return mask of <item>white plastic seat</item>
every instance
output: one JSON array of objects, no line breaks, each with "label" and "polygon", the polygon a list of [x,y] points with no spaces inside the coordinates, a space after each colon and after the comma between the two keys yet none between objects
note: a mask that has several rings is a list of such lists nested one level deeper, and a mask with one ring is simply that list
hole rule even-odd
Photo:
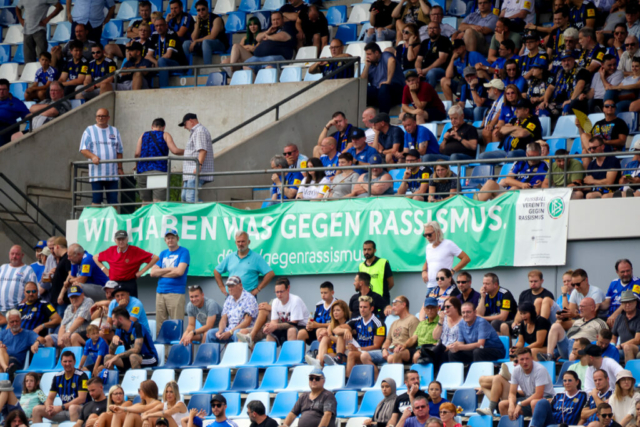
[{"label": "white plastic seat", "polygon": [[258,71],[254,84],[273,84],[277,82],[277,70],[273,68],[268,68],[270,69],[265,68]]},{"label": "white plastic seat", "polygon": [[324,388],[331,391],[345,387],[345,365],[334,365],[332,366],[325,366],[323,370],[324,375],[326,379]]},{"label": "white plastic seat", "polygon": [[266,413],[268,414],[270,410],[270,396],[268,392],[254,392],[248,394],[245,401],[243,408],[241,412],[238,416],[233,416],[229,418],[236,419],[248,419],[247,409],[247,405],[252,401],[259,401],[263,403],[266,409]]},{"label": "white plastic seat", "polygon": [[303,47],[298,50],[295,60],[311,59],[316,59],[317,57],[317,47],[315,46],[309,46],[307,47]]},{"label": "white plastic seat", "polygon": [[330,46],[328,45],[326,45],[322,50],[319,57],[322,58],[329,58],[332,56],[330,50]]},{"label": "white plastic seat", "polygon": [[215,7],[213,12],[216,14],[227,14],[227,13],[235,11],[237,8],[234,0],[218,0],[216,3]]},{"label": "white plastic seat", "polygon": [[227,345],[222,359],[218,365],[214,365],[207,367],[209,368],[218,367],[216,368],[224,367],[235,368],[242,365],[246,364],[249,358],[249,353],[248,344],[240,342],[235,342]]},{"label": "white plastic seat", "polygon": [[346,53],[347,53],[354,57],[359,57],[363,60],[363,64],[364,62],[365,55],[364,48],[366,44],[362,42],[357,42],[359,43],[352,43],[347,45]]},{"label": "white plastic seat", "polygon": [[164,365],[165,361],[165,345],[163,344],[154,344],[155,347],[158,354],[158,367],[160,367]]},{"label": "white plastic seat", "polygon": [[3,44],[20,44],[24,42],[24,38],[23,29],[22,25],[12,25],[8,27],[8,28],[5,36],[3,40]]},{"label": "white plastic seat", "polygon": [[158,388],[159,395],[161,396],[163,395],[166,384],[172,381],[175,381],[175,370],[171,369],[158,369],[153,372],[151,379],[153,381],[157,384]]},{"label": "white plastic seat", "polygon": [[365,4],[359,3],[361,4],[353,4],[352,9],[347,22],[348,23],[360,24],[369,21],[369,10],[371,6],[369,4]]},{"label": "white plastic seat", "polygon": [[280,83],[291,82],[298,82],[302,81],[302,67],[286,67],[282,69],[280,77]]},{"label": "white plastic seat", "polygon": [[461,387],[464,381],[464,364],[457,362],[449,362],[442,365],[438,373],[437,380],[442,384],[442,388],[446,390],[454,390]]},{"label": "white plastic seat", "polygon": [[18,65],[20,64],[14,63],[5,63],[0,66],[0,78],[6,79],[10,82],[14,82],[18,81]]},{"label": "white plastic seat", "polygon": [[364,422],[365,421],[369,419],[370,418],[364,417],[358,417],[354,418],[350,418],[347,423],[345,427],[362,427]]},{"label": "white plastic seat", "polygon": [[40,64],[37,62],[32,62],[34,63],[29,63],[25,64],[24,68],[20,77],[19,81],[24,82],[30,82],[28,83],[34,82],[36,73],[39,68],[40,68]]},{"label": "white plastic seat", "polygon": [[309,375],[314,368],[314,366],[308,365],[301,365],[294,368],[291,378],[288,385],[285,389],[278,389],[274,391],[277,393],[284,391],[309,392],[310,391],[309,382]]},{"label": "white plastic seat", "polygon": [[305,82],[309,81],[313,81],[320,80],[323,76],[323,74],[321,73],[314,73],[316,74],[309,73],[307,70],[307,74],[306,72],[304,79]]},{"label": "white plastic seat", "polygon": [[49,393],[51,386],[53,378],[57,372],[48,372],[43,374],[40,380],[40,389],[44,391],[46,396]]},{"label": "white plastic seat", "polygon": [[253,75],[252,71],[248,70],[241,70],[234,72],[234,73],[230,83],[231,86],[238,85],[245,85],[253,83]]},{"label": "white plastic seat", "polygon": [[143,381],[147,380],[147,371],[143,369],[131,369],[126,372],[121,385],[124,391],[126,396],[134,396],[138,394],[138,389],[140,385]]},{"label": "white plastic seat", "polygon": [[181,394],[186,395],[190,395],[194,392],[198,391],[202,388],[203,380],[203,369],[185,369],[181,371],[177,384],[178,384]]},{"label": "white plastic seat", "polygon": [[382,51],[384,52],[384,50],[388,48],[393,47],[393,43],[390,41],[378,41],[376,42]]},{"label": "white plastic seat", "polygon": [[460,388],[466,389],[469,388],[479,388],[479,378],[482,376],[489,376],[493,375],[494,367],[492,362],[476,362],[471,364],[467,375],[464,384]]},{"label": "white plastic seat", "polygon": [[153,341],[155,341],[157,337],[156,322],[156,320],[148,320],[150,331]]}]

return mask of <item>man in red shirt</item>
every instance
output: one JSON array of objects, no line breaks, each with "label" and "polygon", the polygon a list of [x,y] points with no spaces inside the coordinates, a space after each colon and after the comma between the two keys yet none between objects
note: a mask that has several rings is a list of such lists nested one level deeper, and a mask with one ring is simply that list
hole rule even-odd
[{"label": "man in red shirt", "polygon": [[417,124],[422,124],[434,121],[446,120],[446,113],[445,108],[436,91],[430,84],[424,81],[420,81],[419,75],[414,71],[409,71],[406,75],[406,85],[404,86],[402,100],[402,112],[400,116],[401,121],[406,113],[410,113],[416,115]]},{"label": "man in red shirt", "polygon": [[[128,289],[131,296],[137,297],[137,280],[159,260],[158,256],[143,250],[138,247],[128,244],[128,233],[124,230],[120,230],[115,233],[115,241],[116,245],[109,248],[93,257],[95,263],[111,280]],[[109,268],[105,267],[104,262],[108,263]],[[139,268],[146,263],[146,266],[142,269]]]}]

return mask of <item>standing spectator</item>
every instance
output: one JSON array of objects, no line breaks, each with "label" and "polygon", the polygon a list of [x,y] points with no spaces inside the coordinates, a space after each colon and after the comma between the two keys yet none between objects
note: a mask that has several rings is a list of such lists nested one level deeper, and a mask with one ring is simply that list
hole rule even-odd
[{"label": "standing spectator", "polygon": [[91,315],[90,310],[94,302],[83,294],[82,288],[75,286],[71,286],[68,291],[67,296],[71,303],[66,307],[60,327],[56,334],[46,335],[44,344],[48,347],[56,347],[63,348],[71,346],[83,347],[87,338],[86,329],[91,320]]},{"label": "standing spectator", "polygon": [[48,335],[48,329],[54,329],[60,324],[61,318],[52,305],[39,299],[38,294],[38,287],[36,283],[32,282],[26,282],[24,289],[25,299],[17,307],[22,319],[21,324],[22,328],[33,331],[40,336],[44,337]]},{"label": "standing spectator", "polygon": [[620,301],[622,312],[615,320],[612,330],[612,342],[619,343],[616,347],[624,352],[624,357],[625,361],[630,361],[635,359],[638,352],[638,347],[640,344],[640,314],[637,309],[638,303],[637,294],[630,290],[622,292]]},{"label": "standing spectator", "polygon": [[[19,0],[15,9],[17,18],[19,22],[23,27],[24,39],[24,55],[25,63],[33,63],[43,53],[47,53],[48,43],[47,44],[46,25],[64,9],[58,0]],[[50,6],[54,6],[54,10],[48,15],[48,10]]]},{"label": "standing spectator", "polygon": [[9,254],[9,264],[3,264],[0,268],[0,314],[4,316],[11,309],[16,308],[23,298],[26,283],[31,282],[37,283],[37,278],[31,267],[23,263],[24,254],[22,249],[18,244],[11,247]]},{"label": "standing spectator", "polygon": [[431,9],[430,3],[424,0],[403,0],[398,2],[392,13],[392,18],[396,19],[396,42],[399,43],[401,39],[400,35],[407,24],[414,24],[420,27],[429,24],[429,16]]},{"label": "standing spectator", "polygon": [[[582,199],[609,198],[613,197],[614,187],[610,187],[618,182],[620,162],[616,157],[611,156],[607,157],[603,157],[587,158],[583,159],[583,164],[589,161],[583,183],[592,187],[574,191],[574,195],[576,199]],[[599,136],[595,136],[589,139],[588,146],[588,152],[593,154],[598,153],[602,153],[606,150],[603,138]]]},{"label": "standing spectator", "polygon": [[379,46],[374,42],[370,42],[365,46],[366,62],[361,78],[366,79],[369,84],[367,88],[367,104],[379,107],[380,113],[389,113],[392,107],[401,103],[404,80],[401,68],[396,62],[395,56],[388,52],[382,52]]},{"label": "standing spectator", "polygon": [[[285,21],[282,12],[271,12],[271,27],[260,33],[257,37],[258,45],[254,51],[254,56],[245,60],[245,63],[259,62],[280,61],[292,59],[297,43],[296,21]],[[264,66],[254,66],[251,69],[256,73]]]},{"label": "standing spectator", "polygon": [[[153,49],[149,49],[145,57],[148,60],[158,67],[167,67],[183,65],[187,65],[188,61],[183,50],[182,44],[176,34],[168,31],[168,27],[165,19],[161,17],[157,17],[154,21],[154,27],[156,32],[152,34],[151,39],[154,46]],[[169,71],[161,71],[158,73],[159,79],[159,85],[161,89],[169,85]]]},{"label": "standing spectator", "polygon": [[396,40],[396,34],[394,21],[392,14],[396,6],[391,0],[378,0],[371,5],[369,21],[372,27],[368,29],[363,42],[368,43],[374,41],[392,41]]},{"label": "standing spectator", "polygon": [[66,296],[70,286],[69,275],[71,268],[71,263],[68,258],[67,251],[67,239],[61,236],[56,238],[53,251],[59,261],[51,280],[51,287],[50,291],[52,296],[52,303],[57,307],[65,307],[69,304],[69,300]]},{"label": "standing spectator", "polygon": [[[20,100],[14,97],[10,92],[10,84],[8,80],[4,79],[0,79],[0,132],[13,125],[16,123],[18,119],[24,119],[30,112],[24,103]],[[0,147],[10,142],[9,134],[0,136]]]},{"label": "standing spectator", "polygon": [[449,348],[449,361],[469,363],[473,362],[497,360],[505,356],[504,347],[496,332],[487,321],[476,315],[475,306],[471,303],[464,303],[462,306],[462,312],[463,322],[459,323],[458,341],[453,343]]},{"label": "standing spectator", "polygon": [[[314,148],[313,153],[314,157],[318,157],[321,152],[320,146],[327,137],[331,137],[336,141],[338,145],[336,149],[340,154],[352,146],[351,139],[351,130],[353,127],[348,121],[344,113],[339,110],[332,115],[332,119],[326,124],[318,138],[318,145]],[[336,132],[330,135],[328,131],[335,126]]]},{"label": "standing spectator", "polygon": [[[273,271],[266,262],[263,257],[249,248],[250,243],[249,236],[245,231],[238,231],[235,235],[235,243],[237,248],[237,252],[230,253],[214,270],[214,277],[223,295],[228,296],[229,294],[222,280],[222,274],[228,273],[229,277],[236,276],[240,278],[240,281],[245,290],[255,296],[268,285],[275,275]],[[260,276],[264,276],[261,282],[259,279]]]},{"label": "standing spectator", "polygon": [[501,17],[496,21],[495,33],[491,40],[488,53],[488,62],[493,63],[499,58],[499,48],[501,43],[507,40],[511,40],[514,44],[515,48],[514,52],[519,52],[522,44],[522,39],[520,33],[517,31],[511,31],[511,20],[507,18]]},{"label": "standing spectator", "polygon": [[25,94],[25,101],[43,100],[47,98],[47,94],[50,87],[51,83],[59,78],[57,70],[51,66],[51,53],[44,51],[39,54],[39,62],[41,66],[36,72],[35,76],[35,80],[33,84],[26,89]]},{"label": "standing spectator", "polygon": [[240,277],[236,276],[230,276],[226,283],[228,291],[227,297],[223,305],[223,309],[218,328],[210,329],[206,335],[206,342],[224,342],[237,341],[237,334],[242,329],[252,327],[258,315],[259,311],[258,304],[255,297],[244,289]]},{"label": "standing spectator", "polygon": [[169,13],[166,17],[169,29],[175,33],[182,43],[190,38],[195,22],[193,18],[189,13],[185,13],[183,9],[183,4],[181,0],[171,0],[169,4]]},{"label": "standing spectator", "polygon": [[409,152],[413,150],[417,151],[419,155],[429,154],[438,152],[439,148],[436,136],[426,127],[418,125],[414,114],[408,113],[403,115],[402,124],[405,131],[404,136],[404,145],[403,152],[405,159]]},{"label": "standing spectator", "polygon": [[[208,129],[199,123],[197,116],[193,113],[187,113],[179,125],[190,132],[189,139],[184,150],[184,157],[190,158],[197,157],[199,165],[198,167],[200,174],[210,173],[214,172],[214,157],[213,152],[212,139]],[[196,164],[192,161],[185,161],[183,164],[183,188],[181,198],[183,202],[195,203],[195,191],[190,189],[196,188]],[[205,176],[199,175],[197,186],[200,187],[204,186],[206,182],[211,182],[215,179],[209,175]]]},{"label": "standing spectator", "polygon": [[595,387],[594,381],[593,377],[596,370],[604,370],[607,374],[609,378],[609,383],[611,388],[615,388],[615,379],[622,368],[614,359],[603,357],[603,351],[600,346],[591,344],[584,349],[578,352],[579,356],[586,358],[588,367],[585,374],[585,383],[584,388],[589,394]]},{"label": "standing spectator", "polygon": [[190,262],[190,253],[187,248],[179,246],[179,236],[176,229],[168,229],[165,233],[165,241],[167,248],[160,253],[157,264],[152,267],[150,275],[155,278],[159,278],[156,293],[156,317],[157,333],[159,333],[162,323],[168,319],[175,319],[180,320],[184,319],[185,294],[187,283],[187,279]]},{"label": "standing spectator", "polygon": [[101,206],[103,199],[103,190],[107,190],[107,204],[118,204],[118,175],[124,174],[122,163],[106,163],[100,164],[100,160],[107,160],[122,159],[123,147],[119,131],[109,124],[109,110],[100,107],[96,114],[96,125],[89,126],[83,133],[80,149],[81,154],[93,162],[89,166],[89,176],[93,192],[92,197],[92,206]]},{"label": "standing spectator", "polygon": [[[427,239],[426,254],[426,260],[422,269],[422,280],[427,284],[427,288],[436,287],[437,283],[436,277],[438,272],[444,269],[450,270],[452,274],[459,272],[470,262],[469,256],[452,241],[445,238],[438,222],[436,221],[429,221],[424,225],[423,236]],[[453,262],[455,257],[459,258],[460,262],[453,268]]]},{"label": "standing spectator", "polygon": [[[101,41],[103,26],[111,20],[115,12],[115,0],[102,0],[98,1],[84,0],[79,0],[72,5],[70,4],[66,5],[67,21],[72,22],[73,29],[80,24],[84,25],[88,34],[89,39],[97,43]],[[103,13],[106,7],[108,10],[107,14]],[[72,34],[74,33],[72,28]]]},{"label": "standing spectator", "polygon": [[[169,156],[169,152],[179,156],[184,154],[184,150],[177,147],[171,135],[165,131],[166,124],[163,118],[157,118],[152,123],[151,130],[142,134],[138,140],[135,152],[135,158],[160,157],[165,157]],[[139,190],[140,198],[144,204],[166,201],[166,189],[160,188],[155,188],[152,190],[147,190],[147,181],[148,175],[164,173],[166,174],[168,169],[168,161],[164,160],[158,160],[154,161],[140,161],[136,162],[137,182],[138,187],[145,190]]]},{"label": "standing spectator", "polygon": [[20,311],[13,309],[6,312],[7,328],[0,331],[0,370],[5,373],[8,373],[11,380],[16,371],[24,366],[27,354],[30,351],[35,354],[38,349],[38,336],[34,331],[23,329],[21,325],[22,321]]},{"label": "standing spectator", "polygon": [[204,64],[211,64],[214,52],[226,52],[229,46],[229,42],[224,27],[224,22],[220,16],[209,12],[209,6],[206,0],[198,0],[196,7],[197,14],[193,31],[191,35],[191,40],[184,41],[183,48],[184,52],[191,54],[196,53],[202,55]]},{"label": "standing spectator", "polygon": [[451,57],[452,50],[452,46],[451,42],[448,38],[441,35],[440,25],[432,21],[427,27],[428,35],[428,39],[424,39],[421,43],[417,58],[415,62],[415,66],[417,74],[425,79],[434,89],[446,74],[447,66]]},{"label": "standing spectator", "polygon": [[[105,357],[105,361],[104,368],[111,369],[117,367],[124,372],[130,369],[138,369],[157,366],[159,362],[158,355],[148,328],[143,327],[139,322],[130,320],[131,316],[125,307],[120,306],[113,310],[113,315],[115,331],[115,335],[112,340],[109,349],[110,354]],[[125,346],[125,352],[115,355],[116,348],[121,344]]]},{"label": "standing spectator", "polygon": [[376,256],[376,244],[373,240],[368,240],[363,243],[363,255],[365,259],[359,266],[359,272],[365,272],[370,274],[371,278],[370,289],[374,292],[383,297],[386,303],[390,305],[390,291],[394,286],[394,277],[388,260]]},{"label": "standing spectator", "polygon": [[109,279],[96,265],[93,259],[93,255],[84,250],[84,248],[77,244],[73,244],[69,246],[67,254],[71,265],[70,275],[68,282],[72,285],[76,285],[82,287],[84,293],[94,301],[102,301],[106,299],[104,287]]},{"label": "standing spectator", "polygon": [[451,128],[444,134],[442,142],[440,146],[440,154],[431,154],[426,156],[423,160],[427,161],[444,160],[468,160],[476,158],[476,152],[479,140],[477,129],[471,124],[465,122],[465,114],[463,109],[458,105],[453,105],[448,112],[451,122]]},{"label": "standing spectator", "polygon": [[451,40],[463,39],[469,51],[477,51],[485,55],[488,53],[489,46],[495,30],[498,16],[493,13],[491,0],[479,0],[477,4],[478,7],[475,12],[468,15],[459,26],[458,31],[452,35]]},{"label": "standing spectator", "polygon": [[420,77],[416,71],[408,71],[405,76],[406,84],[403,89],[402,102],[402,112],[400,116],[401,121],[407,113],[415,115],[418,124],[422,124],[434,121],[444,120],[446,117],[446,111],[444,106],[433,86],[425,81],[420,81]]},{"label": "standing spectator", "polygon": [[609,286],[606,294],[606,298],[600,306],[601,310],[608,310],[608,316],[607,323],[612,328],[616,318],[622,313],[621,296],[624,291],[633,291],[633,293],[638,294],[640,290],[640,287],[635,287],[640,285],[640,279],[633,274],[633,268],[631,262],[627,259],[621,259],[615,262],[615,269],[619,279],[612,280]]},{"label": "standing spectator", "polygon": [[299,423],[302,426],[331,426],[335,425],[337,404],[334,394],[324,388],[325,382],[325,375],[321,369],[317,368],[310,372],[309,377],[309,386],[312,391],[302,393],[292,409],[281,425],[288,427],[292,424],[296,417],[300,416]]},{"label": "standing spectator", "polygon": [[[160,258],[156,255],[152,254],[128,243],[128,233],[124,230],[119,230],[114,234],[114,239],[116,244],[101,252],[93,257],[95,263],[112,281],[116,281],[121,286],[127,289],[132,296],[137,297],[137,279],[153,267]],[[103,262],[109,263],[109,268],[105,267]],[[147,264],[141,271],[140,267],[146,263]]]},{"label": "standing spectator", "polygon": [[[576,118],[576,126],[580,134],[580,138],[583,152],[588,152],[589,141],[592,137],[599,136],[602,140],[604,144],[604,152],[621,151],[625,150],[627,138],[630,133],[628,126],[625,121],[616,115],[616,105],[614,99],[607,99],[603,106],[604,114],[604,119],[600,120],[594,124],[591,133],[586,133]],[[594,76],[594,80],[606,72],[606,66],[612,64],[613,60],[605,61],[605,71],[602,71]]]},{"label": "standing spectator", "polygon": [[101,88],[112,85],[114,78],[110,77],[104,80],[100,83],[96,85],[92,85],[91,83],[100,79],[107,75],[115,72],[117,67],[115,61],[105,56],[104,51],[104,47],[100,42],[91,47],[91,53],[93,56],[93,60],[89,62],[89,71],[86,75],[83,85],[85,86],[84,92],[76,95],[76,99],[81,99],[90,100],[100,95],[101,91],[107,91]]},{"label": "standing spectator", "polygon": [[[204,342],[209,331],[217,328],[222,312],[222,310],[216,301],[208,298],[204,296],[204,292],[200,286],[197,285],[193,286],[189,286],[189,302],[186,310],[188,318],[188,324],[186,329],[181,338],[180,343],[184,345],[189,345],[193,342]],[[196,321],[201,325],[197,327]]]},{"label": "standing spectator", "polygon": [[127,288],[123,287],[122,285],[118,285],[113,290],[114,299],[109,303],[107,316],[112,326],[114,321],[113,312],[117,307],[125,307],[131,316],[130,319],[133,322],[139,322],[144,327],[150,331],[148,320],[143,304],[138,298],[131,296]]}]

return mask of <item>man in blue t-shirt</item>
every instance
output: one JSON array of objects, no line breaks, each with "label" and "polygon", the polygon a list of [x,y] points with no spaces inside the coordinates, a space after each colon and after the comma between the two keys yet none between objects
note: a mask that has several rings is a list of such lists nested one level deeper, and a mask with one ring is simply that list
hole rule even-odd
[{"label": "man in blue t-shirt", "polygon": [[489,66],[487,59],[481,54],[477,52],[471,52],[467,51],[464,41],[459,39],[454,41],[452,48],[453,53],[444,77],[441,81],[442,89],[446,100],[454,101],[454,95],[458,90],[461,84],[464,84],[464,72],[465,68],[470,67],[476,68],[475,66],[479,63],[485,66]]},{"label": "man in blue t-shirt", "polygon": [[137,298],[130,295],[129,289],[126,286],[118,285],[113,290],[114,299],[109,303],[108,318],[111,320],[111,324],[114,325],[113,311],[118,307],[125,307],[131,316],[130,320],[139,322],[143,327],[150,331],[146,312],[141,301]]},{"label": "man in blue t-shirt", "polygon": [[[125,372],[130,369],[137,369],[157,366],[159,361],[157,352],[148,328],[143,327],[139,322],[131,320],[131,315],[124,306],[118,306],[113,311],[113,323],[115,330],[115,334],[110,344],[109,353],[105,358],[104,368],[112,369],[116,366],[121,370]],[[126,351],[117,355],[115,353],[119,345],[123,344]]]},{"label": "man in blue t-shirt", "polygon": [[39,283],[41,279],[45,267],[46,257],[41,256],[43,250],[47,245],[46,241],[40,240],[34,247],[36,258],[37,261],[29,265],[36,275]]},{"label": "man in blue t-shirt", "polygon": [[[340,154],[337,150],[337,141],[332,137],[325,137],[321,142],[320,146],[320,150],[322,153],[320,160],[324,167],[338,166],[339,156]],[[325,176],[331,179],[336,175],[336,170],[325,170]]]},{"label": "man in blue t-shirt", "polygon": [[[213,423],[208,424],[208,427],[238,427],[238,425],[233,421],[226,418],[227,400],[222,394],[215,394],[211,399],[210,403],[211,405],[211,412],[215,420]],[[187,421],[185,425],[184,420],[182,426],[191,427],[202,427],[206,413],[203,411],[198,412],[194,411],[190,411],[189,415],[186,419]]]},{"label": "man in blue t-shirt", "polygon": [[407,113],[406,112],[402,120],[402,124],[405,130],[404,137],[404,143],[403,152],[405,156],[411,150],[417,150],[420,155],[431,154],[439,154],[439,145],[436,137],[429,129],[424,126],[418,126],[415,114]]},{"label": "man in blue t-shirt", "polygon": [[[16,123],[18,118],[22,119],[31,113],[24,103],[10,93],[10,82],[5,79],[0,79],[0,131],[3,130]],[[10,141],[9,134],[0,137],[0,147]]]},{"label": "man in blue t-shirt", "polygon": [[474,304],[469,302],[462,305],[462,316],[463,320],[459,325],[458,340],[449,347],[449,362],[462,362],[466,364],[483,361],[494,361],[505,357],[505,348],[491,324],[484,319],[476,315],[476,310]]},{"label": "man in blue t-shirt", "polygon": [[607,322],[612,328],[616,318],[620,315],[622,310],[620,300],[622,292],[627,291],[631,291],[638,296],[640,296],[640,278],[634,276],[631,262],[627,259],[620,259],[615,263],[615,267],[618,279],[612,280],[606,293],[606,297],[605,302],[601,303],[600,310],[608,310],[608,317]]},{"label": "man in blue t-shirt", "polygon": [[[272,203],[282,199],[295,199],[298,191],[298,185],[302,182],[303,176],[301,172],[288,172],[284,173],[273,173],[271,179],[273,183],[271,190],[271,197]],[[289,165],[286,158],[281,155],[276,155],[271,160],[271,169],[289,169]],[[282,177],[284,174],[284,181],[282,181]]]},{"label": "man in blue t-shirt", "polygon": [[393,106],[401,104],[403,90],[405,81],[400,64],[397,64],[394,55],[388,52],[382,52],[379,46],[376,42],[370,42],[364,48],[366,59],[366,63],[361,78],[368,80],[367,93],[367,105],[378,107],[379,112],[388,114]]},{"label": "man in blue t-shirt", "polygon": [[105,300],[106,296],[103,287],[109,279],[107,275],[96,265],[93,259],[93,255],[86,251],[78,244],[71,244],[68,249],[68,258],[71,263],[71,277],[69,280],[72,286],[76,285],[82,287],[84,294],[96,302]]},{"label": "man in blue t-shirt", "polygon": [[310,344],[314,341],[322,341],[322,337],[327,336],[327,329],[331,321],[331,312],[333,305],[337,300],[334,296],[334,287],[331,282],[325,281],[320,286],[321,300],[315,305],[315,310],[307,324],[305,329],[300,329],[298,332],[298,340],[305,341]]},{"label": "man in blue t-shirt", "polygon": [[151,270],[150,275],[155,278],[159,278],[156,294],[156,321],[157,333],[159,333],[162,323],[168,319],[184,319],[185,298],[188,270],[190,262],[190,254],[188,249],[179,246],[179,236],[176,229],[168,229],[164,234],[164,239],[168,248],[160,253],[158,262]]},{"label": "man in blue t-shirt", "polygon": [[399,160],[404,158],[403,150],[404,142],[404,133],[400,127],[396,126],[390,125],[390,116],[386,113],[382,112],[375,115],[371,121],[375,134],[371,147],[375,148],[380,154],[385,163],[394,163]]},{"label": "man in blue t-shirt", "polygon": [[29,330],[23,329],[21,325],[22,321],[21,315],[18,310],[12,309],[7,312],[6,316],[8,324],[6,329],[0,331],[0,369],[4,372],[8,372],[11,378],[15,371],[22,368],[25,362],[27,352],[30,350],[35,354],[39,348],[38,335],[34,332]]},{"label": "man in blue t-shirt", "polygon": [[[378,155],[378,151],[366,143],[366,136],[364,131],[359,128],[353,128],[351,131],[351,141],[353,142],[353,146],[347,152],[352,155],[354,160],[353,165],[366,165],[370,164],[370,158],[375,155]],[[354,169],[355,173],[360,175],[367,172],[365,169]]]}]

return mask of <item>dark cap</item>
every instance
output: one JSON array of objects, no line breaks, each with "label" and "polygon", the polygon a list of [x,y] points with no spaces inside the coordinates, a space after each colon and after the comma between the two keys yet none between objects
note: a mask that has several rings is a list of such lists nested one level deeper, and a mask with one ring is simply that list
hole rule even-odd
[{"label": "dark cap", "polygon": [[530,32],[528,33],[527,33],[523,36],[523,40],[539,40],[539,36],[534,32]]},{"label": "dark cap", "polygon": [[571,58],[575,59],[575,58],[570,51],[565,51],[561,54],[560,59],[560,60],[564,60],[565,59]]},{"label": "dark cap", "polygon": [[586,347],[582,350],[578,351],[578,355],[580,356],[584,356],[586,355],[596,357],[602,357],[603,350],[599,346],[591,344]]},{"label": "dark cap", "polygon": [[461,39],[457,39],[453,42],[452,47],[452,49],[455,50],[459,48],[465,46],[466,48],[464,41]]},{"label": "dark cap", "polygon": [[381,112],[377,114],[370,120],[370,122],[376,124],[374,123],[384,122],[388,123],[390,122],[390,118],[388,114],[383,112]]},{"label": "dark cap", "polygon": [[184,127],[187,120],[196,119],[197,121],[197,115],[193,113],[188,113],[186,114],[185,114],[182,121],[179,125],[180,127]]},{"label": "dark cap", "polygon": [[115,233],[114,237],[115,239],[124,238],[128,238],[128,234],[126,230],[119,230]]},{"label": "dark cap", "polygon": [[408,79],[412,77],[419,77],[418,73],[416,71],[412,70],[405,72],[405,79]]},{"label": "dark cap", "polygon": [[516,108],[526,108],[530,110],[530,112],[533,108],[531,101],[528,99],[523,99],[519,100],[516,106]]},{"label": "dark cap", "polygon": [[420,159],[421,157],[419,151],[415,149],[411,149],[406,153],[404,154],[405,158],[408,156],[412,156],[417,158]]},{"label": "dark cap", "polygon": [[547,69],[548,67],[547,61],[546,60],[541,58],[537,58],[531,66],[532,67],[540,68],[543,69]]},{"label": "dark cap", "polygon": [[426,299],[425,298],[424,307],[428,307],[431,306],[436,307],[438,306],[438,302],[436,298],[428,297]]},{"label": "dark cap", "polygon": [[127,46],[126,49],[127,50],[136,50],[141,52],[143,51],[143,47],[141,43],[137,42],[134,42],[130,44],[132,45]]},{"label": "dark cap", "polygon": [[169,426],[169,423],[167,419],[163,417],[159,417],[161,418],[157,418],[156,423],[155,421],[156,426],[159,425],[164,425]]},{"label": "dark cap", "polygon": [[74,286],[70,287],[67,295],[68,297],[79,296],[83,294],[83,289],[79,286]]},{"label": "dark cap", "polygon": [[626,6],[625,14],[633,14],[640,13],[640,7],[637,3],[631,2]]},{"label": "dark cap", "polygon": [[352,140],[355,139],[365,138],[365,131],[359,128],[352,128],[350,132],[350,136]]},{"label": "dark cap", "polygon": [[227,404],[227,401],[225,397],[221,394],[216,394],[211,398],[211,402],[219,402],[225,404]]},{"label": "dark cap", "polygon": [[463,69],[463,76],[465,77],[478,74],[474,66],[468,66]]},{"label": "dark cap", "polygon": [[381,156],[378,154],[374,154],[369,158],[369,162],[367,162],[371,165],[379,165],[383,163]]},{"label": "dark cap", "polygon": [[114,295],[119,292],[124,291],[130,293],[130,291],[127,287],[120,284],[119,284],[114,288],[113,289],[113,295]]}]

